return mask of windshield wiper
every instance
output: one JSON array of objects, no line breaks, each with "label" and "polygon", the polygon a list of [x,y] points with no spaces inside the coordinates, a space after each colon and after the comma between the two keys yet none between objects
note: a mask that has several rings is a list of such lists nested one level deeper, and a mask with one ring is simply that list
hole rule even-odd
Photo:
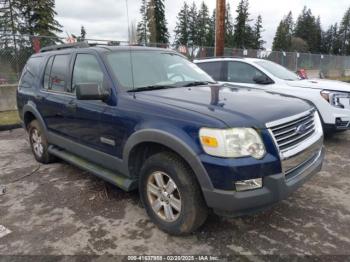
[{"label": "windshield wiper", "polygon": [[185,84],[181,86],[184,87],[189,87],[198,86],[212,84],[217,84],[217,82],[203,81],[191,81],[193,82],[188,82]]},{"label": "windshield wiper", "polygon": [[159,90],[173,88],[176,86],[168,85],[151,85],[149,86],[141,87],[129,90],[127,91],[130,92],[137,92],[146,91]]}]

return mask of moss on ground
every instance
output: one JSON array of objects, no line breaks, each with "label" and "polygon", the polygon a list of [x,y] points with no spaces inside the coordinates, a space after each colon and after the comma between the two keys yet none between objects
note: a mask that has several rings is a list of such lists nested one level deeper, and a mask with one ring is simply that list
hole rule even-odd
[{"label": "moss on ground", "polygon": [[19,124],[20,123],[20,119],[17,111],[3,111],[5,112],[0,112],[0,126],[7,125]]}]

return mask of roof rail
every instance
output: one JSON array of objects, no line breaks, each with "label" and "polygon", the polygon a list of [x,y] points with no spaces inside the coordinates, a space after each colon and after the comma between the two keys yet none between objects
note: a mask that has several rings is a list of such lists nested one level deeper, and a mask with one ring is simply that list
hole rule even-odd
[{"label": "roof rail", "polygon": [[66,49],[75,48],[86,48],[91,46],[86,42],[79,42],[77,43],[63,44],[59,45],[55,45],[42,48],[40,50],[41,53],[50,51],[54,51]]},{"label": "roof rail", "polygon": [[217,57],[213,56],[215,57],[210,57],[196,58],[193,60],[202,60],[213,59],[228,58],[232,58],[243,59],[246,57],[238,56],[215,56]]}]

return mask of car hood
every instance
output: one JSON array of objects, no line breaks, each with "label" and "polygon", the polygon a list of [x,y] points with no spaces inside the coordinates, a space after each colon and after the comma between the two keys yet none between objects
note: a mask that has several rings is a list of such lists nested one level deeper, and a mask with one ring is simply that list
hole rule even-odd
[{"label": "car hood", "polygon": [[350,92],[350,84],[344,82],[332,80],[316,79],[306,79],[308,80],[292,81],[286,81],[287,85],[294,87],[299,87],[312,88],[322,90],[328,90],[346,92]]},{"label": "car hood", "polygon": [[167,105],[192,111],[218,119],[225,123],[230,127],[247,127],[266,128],[266,123],[294,115],[307,111],[312,107],[304,100],[275,93],[266,92],[261,90],[241,87],[216,85],[214,86],[205,86],[186,88],[174,88],[170,89],[141,92],[137,93],[137,99],[141,99]]}]

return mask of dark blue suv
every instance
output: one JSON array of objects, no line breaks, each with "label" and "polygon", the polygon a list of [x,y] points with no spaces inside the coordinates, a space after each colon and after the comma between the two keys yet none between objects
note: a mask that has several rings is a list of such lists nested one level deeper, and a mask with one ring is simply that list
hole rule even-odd
[{"label": "dark blue suv", "polygon": [[24,127],[28,132],[33,153],[37,161],[50,164],[57,157],[88,171],[127,191],[138,189],[145,208],[152,221],[163,230],[172,234],[183,234],[191,232],[205,222],[209,208],[219,214],[237,216],[264,208],[285,198],[321,169],[324,156],[322,126],[317,112],[307,101],[248,88],[220,85],[203,71],[180,54],[170,50],[139,47],[88,46],[84,44],[49,47],[31,57],[24,68],[17,94],[18,108]]}]

